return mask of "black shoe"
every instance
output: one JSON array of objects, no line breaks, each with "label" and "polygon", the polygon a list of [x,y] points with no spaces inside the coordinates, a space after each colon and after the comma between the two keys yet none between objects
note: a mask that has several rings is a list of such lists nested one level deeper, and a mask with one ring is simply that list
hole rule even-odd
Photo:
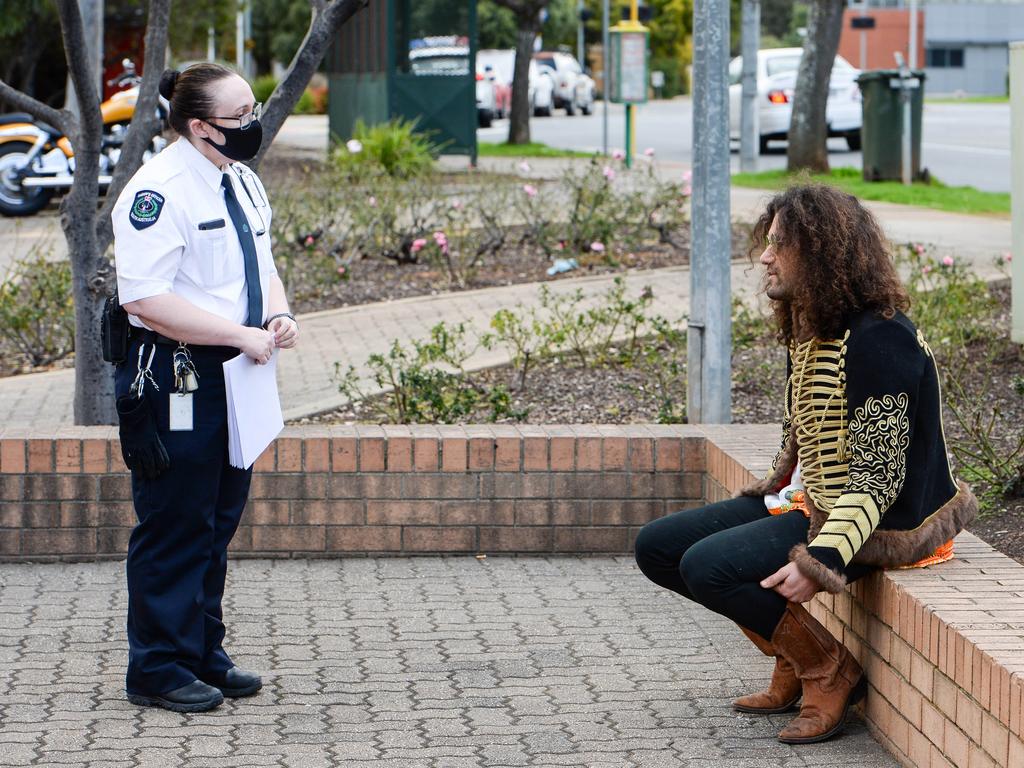
[{"label": "black shoe", "polygon": [[207,678],[205,682],[217,688],[226,697],[236,698],[249,696],[258,692],[262,687],[262,681],[259,675],[241,669],[237,667],[233,667],[222,674]]},{"label": "black shoe", "polygon": [[224,697],[220,690],[199,680],[195,680],[187,685],[159,695],[151,696],[130,693],[126,696],[130,702],[137,705],[165,708],[172,711],[185,713],[200,712],[211,710],[222,704]]}]

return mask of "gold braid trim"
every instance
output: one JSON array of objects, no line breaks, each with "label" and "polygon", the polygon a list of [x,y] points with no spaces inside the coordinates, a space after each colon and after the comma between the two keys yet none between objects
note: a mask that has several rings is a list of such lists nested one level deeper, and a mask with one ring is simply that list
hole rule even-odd
[{"label": "gold braid trim", "polygon": [[792,351],[793,361],[791,430],[795,437],[803,482],[817,509],[829,513],[847,484],[849,464],[846,460],[846,385],[845,362],[847,332],[842,339],[824,340],[813,339],[796,345]]}]

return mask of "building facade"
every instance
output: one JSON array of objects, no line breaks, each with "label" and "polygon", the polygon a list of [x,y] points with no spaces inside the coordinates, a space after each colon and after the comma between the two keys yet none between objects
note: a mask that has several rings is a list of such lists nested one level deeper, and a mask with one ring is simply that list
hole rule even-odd
[{"label": "building facade", "polygon": [[[1024,39],[1024,2],[1005,0],[972,0],[968,2],[953,0],[922,0],[918,5],[918,67],[925,69],[927,94],[988,95],[1003,95],[1007,93],[1008,77],[1008,47],[1010,42]],[[895,66],[894,51],[899,51],[908,58],[910,22],[909,0],[869,0],[865,2],[850,2],[845,14],[839,52],[854,65],[863,68],[891,68]],[[866,24],[858,18],[871,19]]]}]

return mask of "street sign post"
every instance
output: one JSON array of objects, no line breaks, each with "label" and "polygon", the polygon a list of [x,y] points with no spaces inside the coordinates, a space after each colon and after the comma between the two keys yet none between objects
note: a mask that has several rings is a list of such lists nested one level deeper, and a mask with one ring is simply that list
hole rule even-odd
[{"label": "street sign post", "polygon": [[630,19],[616,25],[609,30],[610,43],[609,94],[612,102],[625,104],[626,116],[626,137],[625,158],[627,167],[631,167],[635,141],[633,105],[647,102],[648,74],[648,29],[639,22],[637,1],[633,0]]}]

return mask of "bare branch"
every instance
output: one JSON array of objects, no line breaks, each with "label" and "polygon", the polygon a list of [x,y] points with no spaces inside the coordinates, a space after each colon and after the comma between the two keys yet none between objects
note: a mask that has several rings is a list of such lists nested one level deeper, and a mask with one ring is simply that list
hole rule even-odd
[{"label": "bare branch", "polygon": [[[82,18],[77,0],[58,0],[57,7],[60,18],[66,60],[78,103],[79,115],[75,122],[77,130],[67,124],[65,131],[72,139],[73,144],[77,142],[90,148],[94,146],[98,150],[102,132],[102,119],[99,107],[99,100],[92,69],[88,63],[89,49],[86,43]],[[76,151],[80,152],[82,148],[76,147]]]},{"label": "bare branch", "polygon": [[143,78],[139,88],[139,95],[117,165],[103,205],[97,216],[96,227],[99,253],[105,252],[113,238],[110,214],[119,194],[141,164],[143,156],[161,127],[157,112],[159,80],[163,71],[168,35],[171,0],[150,0],[145,41],[145,56],[143,64]]},{"label": "bare branch", "polygon": [[0,79],[0,100],[6,100],[9,104],[30,114],[37,119],[47,123],[65,132],[64,123],[67,115],[61,111],[49,106],[38,100],[14,88]]},{"label": "bare branch", "polygon": [[259,165],[280,129],[304,91],[332,40],[335,32],[359,10],[369,5],[370,0],[332,0],[320,10],[316,10],[318,3],[313,0],[314,9],[309,28],[303,41],[291,63],[287,72],[268,101],[261,120],[264,134],[261,150],[250,164],[254,169]]},{"label": "bare branch", "polygon": [[327,0],[310,0],[311,5],[313,9],[314,14],[318,14],[322,13],[325,9]]}]

